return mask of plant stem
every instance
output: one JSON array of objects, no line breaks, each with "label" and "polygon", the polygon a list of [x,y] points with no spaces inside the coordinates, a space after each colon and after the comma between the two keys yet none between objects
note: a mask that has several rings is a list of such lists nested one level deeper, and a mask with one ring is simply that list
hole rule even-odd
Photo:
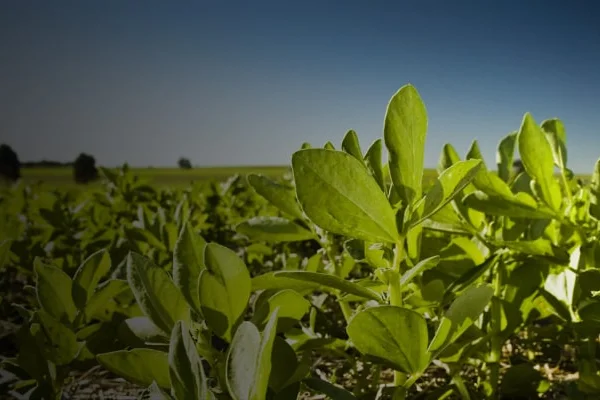
[{"label": "plant stem", "polygon": [[495,269],[494,282],[495,280],[494,297],[491,306],[491,329],[492,333],[491,340],[490,363],[490,377],[492,389],[492,398],[496,398],[499,381],[499,366],[503,344],[500,335],[501,331],[502,311],[501,299],[504,282],[504,262],[502,258],[500,258]]},{"label": "plant stem", "polygon": [[[404,243],[404,237],[396,243],[394,250],[393,266],[392,267],[393,271],[392,278],[389,284],[390,305],[395,306],[402,306],[403,302],[400,284],[400,268]],[[405,373],[398,371],[394,371],[394,386],[403,386],[407,381],[407,376]]]}]

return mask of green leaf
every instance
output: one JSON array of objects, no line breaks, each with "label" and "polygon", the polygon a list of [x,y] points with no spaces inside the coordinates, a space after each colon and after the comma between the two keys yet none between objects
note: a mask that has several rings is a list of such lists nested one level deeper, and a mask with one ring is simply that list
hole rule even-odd
[{"label": "green leaf", "polygon": [[399,89],[392,97],[387,108],[384,125],[384,141],[389,153],[389,164],[392,181],[404,204],[412,204],[422,197],[422,182],[424,163],[424,151],[427,132],[427,112],[420,96],[414,86],[408,84]]},{"label": "green leaf", "polygon": [[205,399],[208,395],[208,387],[201,360],[186,323],[182,321],[178,321],[172,331],[171,336],[168,356],[170,377],[173,395],[177,400],[196,399]]},{"label": "green leaf", "polygon": [[342,150],[347,153],[355,157],[359,161],[363,162],[363,157],[359,142],[358,136],[354,130],[349,130],[344,137],[342,144]]},{"label": "green leaf", "polygon": [[34,319],[39,320],[39,324],[40,329],[36,329],[32,324],[32,332],[45,358],[55,364],[60,366],[68,364],[73,361],[83,346],[83,343],[79,343],[74,332],[42,309],[35,313]]},{"label": "green leaf", "polygon": [[481,160],[483,165],[484,169],[487,169],[485,165],[484,159],[478,144],[478,140],[473,140],[473,141],[469,150],[466,156],[466,160]]},{"label": "green leaf", "polygon": [[73,280],[72,295],[77,308],[83,309],[93,294],[100,280],[109,273],[111,266],[110,256],[107,250],[103,249],[93,254],[86,259],[77,270]]},{"label": "green leaf", "polygon": [[157,266],[149,259],[136,253],[131,252],[128,256],[127,261],[127,279],[134,295],[140,308],[151,321],[167,335],[171,332],[176,322],[180,320],[190,322],[190,308],[185,299],[168,275],[166,271]]},{"label": "green leaf", "polygon": [[395,306],[382,305],[365,309],[357,313],[348,324],[347,332],[355,347],[362,353],[387,362],[397,370],[410,374],[418,374],[423,372],[429,364],[430,360],[427,350],[428,338],[427,324],[424,318],[417,312],[407,309]]},{"label": "green leaf", "polygon": [[88,300],[84,310],[86,321],[89,321],[97,317],[107,308],[107,304],[121,294],[130,291],[130,288],[128,282],[124,280],[111,279],[106,281],[99,285],[97,289]]},{"label": "green leaf", "polygon": [[138,396],[138,400],[171,400],[172,398],[164,391],[160,388],[156,382],[154,382]]},{"label": "green leaf", "polygon": [[318,226],[330,232],[354,238],[372,241],[395,242],[399,239],[396,224],[395,214],[385,195],[367,169],[359,160],[344,152],[319,149],[300,150],[292,155],[293,170],[298,199],[308,217]]},{"label": "green leaf", "polygon": [[371,173],[383,192],[386,188],[382,164],[382,139],[379,138],[374,141],[368,149],[365,155],[364,160]]},{"label": "green leaf", "polygon": [[400,283],[401,287],[403,287],[408,284],[417,276],[427,270],[435,267],[439,264],[440,260],[440,256],[436,255],[421,261],[415,266],[403,274],[400,279]]},{"label": "green leaf", "polygon": [[250,240],[272,242],[276,243],[281,242],[289,242],[310,240],[319,238],[313,232],[287,219],[273,216],[261,216],[254,217],[237,225],[236,232],[247,236]]},{"label": "green leaf", "polygon": [[553,155],[555,165],[562,169],[565,169],[567,164],[566,133],[564,125],[561,120],[554,118],[553,119],[549,119],[542,122],[541,127],[550,143]]},{"label": "green leaf", "polygon": [[65,323],[72,323],[77,313],[77,309],[71,295],[72,291],[72,282],[70,277],[63,271],[53,266],[47,265],[37,259],[34,263],[34,269],[36,276],[36,293],[38,301],[42,309],[59,321]]},{"label": "green leaf", "polygon": [[278,393],[294,382],[291,381],[299,367],[298,359],[294,350],[286,340],[276,335],[273,346],[271,361],[272,366],[269,381],[269,387]]},{"label": "green leaf", "polygon": [[503,246],[512,250],[535,256],[548,257],[559,263],[569,263],[570,256],[567,250],[553,245],[549,240],[540,238],[532,241],[521,240],[519,241],[506,241],[498,242],[497,245]]},{"label": "green leaf", "polygon": [[242,322],[236,331],[227,356],[226,366],[227,376],[226,380],[229,391],[234,400],[262,400],[266,397],[272,365],[271,363],[273,346],[276,335],[276,326],[279,310],[275,310],[261,335],[256,326],[250,322]]},{"label": "green leaf", "polygon": [[296,324],[308,311],[311,303],[295,291],[290,289],[280,291],[263,300],[262,295],[257,301],[252,321],[259,329],[263,328],[269,320],[271,314],[275,309],[279,309],[279,314],[277,328],[277,332],[283,332],[288,330]]},{"label": "green leaf", "polygon": [[464,196],[463,203],[467,206],[490,215],[501,216],[505,216],[513,218],[546,219],[555,217],[555,213],[548,208],[538,207],[534,199],[526,193],[520,192],[509,198],[489,195],[481,191],[476,191]]},{"label": "green leaf", "polygon": [[197,312],[200,313],[201,307],[199,297],[198,280],[201,272],[206,268],[204,264],[204,254],[206,243],[202,236],[196,233],[190,224],[186,222],[181,230],[179,237],[175,245],[173,263],[173,280],[175,284],[179,289],[189,305]]},{"label": "green leaf", "polygon": [[591,179],[590,188],[590,199],[589,212],[591,216],[600,221],[600,159],[598,159],[595,165],[594,172]]},{"label": "green leaf", "polygon": [[291,289],[301,293],[308,291],[313,291],[318,289],[322,286],[317,282],[305,281],[277,275],[281,271],[275,271],[273,272],[269,272],[256,276],[252,278],[252,291],[267,290],[276,290]]},{"label": "green leaf", "polygon": [[[447,204],[471,182],[483,164],[480,160],[468,160],[466,161],[459,161],[455,163],[450,167],[442,172],[431,189],[427,193],[424,199],[419,204],[423,205],[424,209],[423,213],[411,226],[417,225],[434,214]],[[415,208],[419,208],[418,204]]]},{"label": "green leaf", "polygon": [[208,243],[205,250],[205,261],[206,269],[202,271],[199,279],[200,301],[202,312],[209,327],[220,337],[227,341],[231,341],[232,329],[245,312],[251,291],[251,282],[250,275],[243,261],[231,250],[223,246],[213,243]]},{"label": "green leaf", "polygon": [[472,287],[466,290],[457,298],[453,302],[442,319],[434,337],[429,346],[429,352],[441,351],[450,344],[458,339],[475,321],[484,310],[490,302],[494,293],[492,288],[488,286],[482,286],[478,287]]},{"label": "green leaf", "polygon": [[502,379],[502,383],[500,389],[502,395],[508,398],[539,398],[538,388],[542,380],[542,377],[539,371],[534,368],[530,363],[512,365],[506,372]]},{"label": "green leaf", "polygon": [[151,343],[167,343],[169,336],[154,324],[148,317],[140,316],[129,318],[123,321],[120,327],[120,333],[129,336],[130,338],[134,337],[139,340],[144,344]]},{"label": "green leaf", "polygon": [[379,294],[365,287],[352,282],[330,274],[304,271],[280,271],[275,273],[275,277],[280,277],[318,283],[323,288],[335,289],[345,293],[353,294],[360,297],[372,300],[378,301],[382,300]]},{"label": "green leaf", "polygon": [[130,350],[123,350],[100,354],[96,356],[97,361],[105,368],[115,374],[124,378],[133,383],[143,386],[148,386],[155,382],[162,388],[166,389],[170,389],[171,385],[169,373],[169,367],[168,354],[162,351],[141,348]]},{"label": "green leaf", "polygon": [[283,185],[264,176],[259,174],[250,174],[247,179],[249,183],[256,192],[280,210],[297,219],[302,219],[305,217],[296,200],[296,194],[293,188]]},{"label": "green leaf", "polygon": [[499,142],[498,147],[496,154],[496,160],[499,178],[505,182],[509,182],[512,174],[513,163],[514,157],[514,153],[517,135],[517,132],[513,132],[505,137]]},{"label": "green leaf", "polygon": [[453,145],[448,143],[444,145],[438,161],[437,172],[440,173],[449,168],[457,162],[461,161],[460,157],[457,152]]},{"label": "green leaf", "polygon": [[541,199],[552,209],[556,211],[560,210],[561,202],[560,191],[557,191],[552,187],[558,185],[554,179],[554,161],[551,147],[543,132],[534,120],[530,113],[526,113],[523,120],[518,136],[518,140],[519,152],[522,158],[523,165],[526,171],[536,182],[539,186]]},{"label": "green leaf", "polygon": [[307,378],[301,381],[305,385],[309,388],[317,392],[327,395],[329,398],[337,400],[358,400],[354,395],[343,388],[321,379],[315,378]]}]

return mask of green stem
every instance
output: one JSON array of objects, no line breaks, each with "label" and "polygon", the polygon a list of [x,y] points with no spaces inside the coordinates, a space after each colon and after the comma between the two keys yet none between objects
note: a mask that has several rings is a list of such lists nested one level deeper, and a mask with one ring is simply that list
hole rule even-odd
[{"label": "green stem", "polygon": [[[389,284],[390,305],[395,306],[402,306],[403,302],[400,284],[400,277],[402,253],[404,245],[404,237],[396,243],[394,250],[394,255],[392,268],[393,270],[392,278]],[[394,371],[394,386],[403,386],[407,381],[407,376],[405,373],[398,371]]]},{"label": "green stem", "polygon": [[564,169],[561,169],[561,175],[563,183],[565,187],[565,191],[568,199],[569,204],[572,204],[572,194],[566,177]]},{"label": "green stem", "polygon": [[503,259],[499,259],[495,269],[495,280],[494,297],[491,307],[491,329],[492,333],[491,340],[490,363],[490,377],[492,389],[492,398],[496,398],[497,394],[499,379],[499,366],[503,344],[501,336],[502,307],[500,301],[504,283],[504,274],[505,272]]}]

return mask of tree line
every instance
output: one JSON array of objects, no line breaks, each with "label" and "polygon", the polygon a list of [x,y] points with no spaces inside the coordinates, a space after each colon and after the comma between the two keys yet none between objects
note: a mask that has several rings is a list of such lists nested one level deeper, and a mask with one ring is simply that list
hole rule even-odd
[{"label": "tree line", "polygon": [[[0,144],[0,178],[13,182],[18,181],[21,177],[21,168],[48,168],[65,167],[73,169],[73,178],[76,183],[85,184],[89,183],[98,179],[99,173],[96,163],[95,157],[86,153],[80,153],[76,159],[72,162],[62,162],[45,160],[32,162],[21,162],[16,152],[8,144]],[[189,159],[182,157],[177,161],[180,169],[193,169],[192,164]]]}]

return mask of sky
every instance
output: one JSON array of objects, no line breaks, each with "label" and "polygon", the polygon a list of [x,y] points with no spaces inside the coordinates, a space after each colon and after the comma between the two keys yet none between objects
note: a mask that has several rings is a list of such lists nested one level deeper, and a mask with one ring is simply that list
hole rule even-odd
[{"label": "sky", "polygon": [[81,151],[94,155],[99,165],[114,166],[127,162],[132,166],[176,166],[180,156],[200,166],[289,164],[291,156],[305,141],[320,147],[330,140],[338,147],[349,128],[357,132],[364,152],[382,134],[386,107],[393,93],[409,82],[417,88],[426,106],[429,120],[425,159],[426,167],[435,167],[444,144],[450,142],[464,156],[473,140],[478,140],[488,166],[495,167],[496,145],[506,135],[518,129],[526,111],[538,122],[558,116],[566,126],[570,168],[576,172],[591,172],[600,154],[600,4],[596,1],[536,0],[418,1],[261,1],[157,1],[149,0],[61,1],[3,0],[0,4],[0,141],[13,147],[22,161],[46,160],[73,161]]}]

